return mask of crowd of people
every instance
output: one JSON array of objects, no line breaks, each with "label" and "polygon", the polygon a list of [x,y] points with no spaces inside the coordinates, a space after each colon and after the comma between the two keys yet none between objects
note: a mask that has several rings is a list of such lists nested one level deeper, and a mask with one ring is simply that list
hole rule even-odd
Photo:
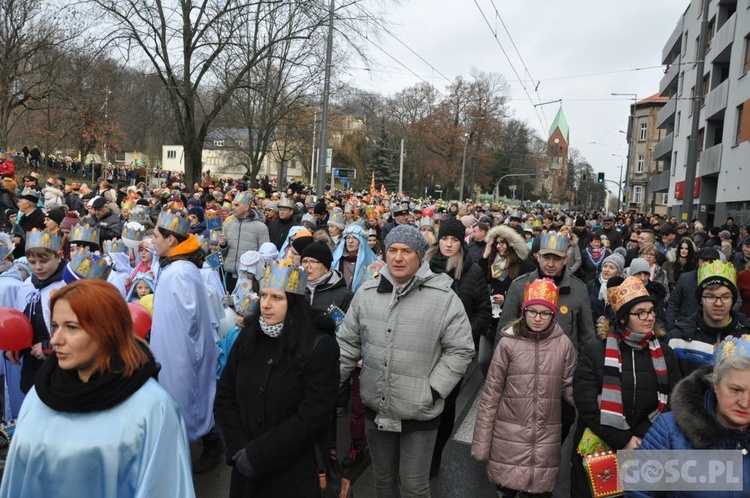
[{"label": "crowd of people", "polygon": [[[193,496],[191,474],[212,470],[224,459],[232,468],[230,497],[315,497],[329,456],[348,469],[369,453],[378,497],[430,497],[430,478],[441,471],[444,448],[454,430],[456,403],[468,366],[475,358],[485,378],[471,450],[502,497],[551,495],[561,472],[570,473],[572,496],[593,496],[580,442],[595,439],[608,449],[745,447],[750,420],[750,346],[750,320],[750,227],[740,227],[731,219],[706,231],[701,223],[636,213],[574,212],[533,205],[510,206],[403,198],[378,191],[329,191],[318,197],[298,182],[279,193],[267,182],[213,180],[209,174],[191,189],[172,176],[156,188],[114,173],[92,185],[58,178],[4,177],[0,189],[0,307],[15,308],[27,317],[33,332],[30,347],[3,354],[6,422],[17,420],[0,496],[33,496],[53,481],[62,493],[95,474],[90,496]],[[335,455],[337,416],[348,416],[350,447],[345,455]],[[152,316],[148,334],[137,338],[129,305],[142,306]],[[561,455],[565,438],[574,437],[574,455]],[[191,462],[189,444],[201,442],[201,454]],[[750,457],[744,457],[746,491],[750,489]]]}]

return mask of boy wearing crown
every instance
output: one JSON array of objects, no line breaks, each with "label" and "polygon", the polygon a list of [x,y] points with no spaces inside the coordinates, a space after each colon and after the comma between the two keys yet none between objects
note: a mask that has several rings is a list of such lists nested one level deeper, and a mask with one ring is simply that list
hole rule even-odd
[{"label": "boy wearing crown", "polygon": [[209,471],[218,465],[222,454],[222,445],[218,435],[213,428],[214,424],[212,410],[216,388],[217,352],[213,332],[209,299],[200,271],[203,264],[203,255],[197,237],[189,232],[190,223],[187,214],[181,209],[169,207],[160,213],[153,237],[153,242],[160,266],[153,302],[153,316],[150,345],[156,359],[162,366],[158,381],[172,396],[179,405],[185,418],[190,442],[203,438],[203,453],[198,461],[194,462],[194,472]]},{"label": "boy wearing crown", "polygon": [[750,333],[750,321],[744,314],[731,310],[738,299],[738,290],[736,284],[736,270],[730,261],[725,263],[718,259],[704,264],[697,270],[697,281],[696,298],[700,308],[691,315],[677,319],[672,330],[667,335],[668,343],[677,353],[683,377],[688,375],[702,366],[711,363],[716,345],[728,336],[737,336]]},{"label": "boy wearing crown", "polygon": [[4,356],[14,364],[19,364],[22,357],[23,364],[18,385],[9,385],[11,392],[11,410],[16,417],[22,400],[14,399],[13,390],[19,388],[24,395],[33,387],[36,373],[52,349],[49,344],[50,336],[50,316],[49,299],[52,292],[64,286],[63,275],[67,262],[62,258],[60,237],[45,230],[33,230],[27,233],[25,254],[32,274],[19,288],[14,307],[28,316],[33,328],[32,347],[21,351],[7,351]]}]

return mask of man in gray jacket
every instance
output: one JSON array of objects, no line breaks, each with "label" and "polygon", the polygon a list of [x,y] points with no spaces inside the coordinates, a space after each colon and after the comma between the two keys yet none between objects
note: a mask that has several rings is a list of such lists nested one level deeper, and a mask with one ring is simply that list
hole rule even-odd
[{"label": "man in gray jacket", "polygon": [[229,294],[233,291],[237,281],[239,260],[241,255],[248,251],[257,251],[261,244],[270,240],[267,226],[256,218],[255,212],[250,205],[252,198],[249,192],[240,192],[235,197],[232,204],[233,217],[224,223],[219,240],[219,245],[223,261],[223,265],[227,273],[226,284]]},{"label": "man in gray jacket", "polygon": [[451,289],[452,279],[444,274],[434,274],[422,260],[428,244],[413,225],[404,224],[392,229],[385,240],[386,266],[380,271],[380,277],[363,283],[353,298],[338,336],[341,353],[341,382],[346,381],[359,359],[363,360],[360,380],[361,398],[366,408],[366,433],[371,455],[377,497],[405,496],[414,497],[430,497],[429,473],[432,454],[444,401],[463,376],[474,354],[471,326],[460,299]]}]

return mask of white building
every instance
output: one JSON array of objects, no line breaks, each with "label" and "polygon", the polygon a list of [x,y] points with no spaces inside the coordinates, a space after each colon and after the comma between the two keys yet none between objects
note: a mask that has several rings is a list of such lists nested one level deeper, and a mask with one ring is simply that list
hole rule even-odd
[{"label": "white building", "polygon": [[[210,170],[212,175],[238,178],[248,173],[246,166],[248,162],[247,155],[242,151],[247,147],[248,131],[240,129],[223,129],[209,132],[203,146],[202,157],[203,171]],[[165,170],[183,172],[185,163],[183,145],[163,145],[162,150],[161,167]],[[277,177],[280,165],[279,155],[276,151],[278,144],[274,143],[265,158],[258,174],[266,176],[275,181]],[[302,179],[303,175],[302,164],[296,159],[285,163],[285,177],[287,182]]]},{"label": "white building", "polygon": [[[689,139],[694,111],[700,113],[698,142],[699,160],[696,173],[695,198],[696,217],[709,226],[723,224],[728,216],[733,216],[738,224],[750,224],[750,77],[747,73],[750,69],[750,0],[692,0],[679,20],[662,51],[662,59],[667,68],[660,84],[660,94],[670,99],[659,113],[656,124],[667,133],[654,149],[654,159],[663,161],[664,171],[652,179],[651,192],[667,192],[670,214],[679,214],[684,193]],[[699,37],[704,4],[709,1],[707,47],[705,54],[699,54]],[[695,95],[697,60],[705,59],[702,95]]]}]

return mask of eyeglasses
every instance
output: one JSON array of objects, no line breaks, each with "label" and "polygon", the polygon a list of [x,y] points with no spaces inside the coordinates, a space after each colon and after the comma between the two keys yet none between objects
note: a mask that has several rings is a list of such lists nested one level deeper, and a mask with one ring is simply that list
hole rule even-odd
[{"label": "eyeglasses", "polygon": [[716,304],[720,300],[722,304],[727,304],[731,302],[733,298],[731,294],[719,296],[709,294],[701,297],[706,300],[709,304]]},{"label": "eyeglasses", "polygon": [[307,258],[303,260],[302,259],[301,264],[304,266],[313,266],[321,264],[322,263],[316,260],[308,259]]},{"label": "eyeglasses", "polygon": [[652,258],[656,258],[656,254],[652,253],[642,253],[641,256],[645,258],[646,257]]},{"label": "eyeglasses", "polygon": [[654,316],[655,318],[656,312],[654,308],[653,308],[649,310],[643,310],[632,313],[628,313],[632,316],[636,316],[641,320],[647,320],[650,316]]},{"label": "eyeglasses", "polygon": [[549,311],[545,311],[539,312],[531,308],[527,308],[524,312],[526,316],[532,319],[536,318],[538,315],[542,320],[547,320],[551,319],[555,314]]}]

